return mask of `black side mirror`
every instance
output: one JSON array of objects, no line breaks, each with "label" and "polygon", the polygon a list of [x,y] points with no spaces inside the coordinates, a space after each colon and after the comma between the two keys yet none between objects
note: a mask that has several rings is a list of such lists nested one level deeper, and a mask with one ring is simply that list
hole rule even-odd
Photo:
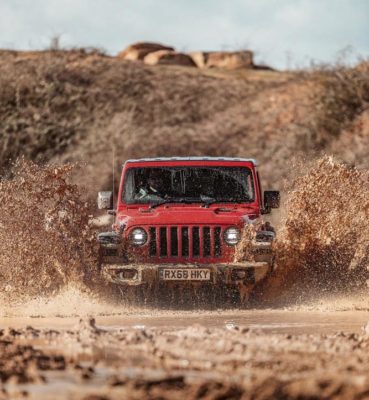
[{"label": "black side mirror", "polygon": [[265,209],[270,211],[270,209],[275,208],[279,208],[280,206],[280,192],[278,191],[264,191],[264,207]]}]

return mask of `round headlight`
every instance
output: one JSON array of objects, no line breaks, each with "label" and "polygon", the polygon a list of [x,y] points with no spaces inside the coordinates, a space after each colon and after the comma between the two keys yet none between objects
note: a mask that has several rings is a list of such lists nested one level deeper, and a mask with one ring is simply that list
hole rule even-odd
[{"label": "round headlight", "polygon": [[146,231],[142,228],[136,228],[132,230],[130,234],[130,239],[133,244],[136,245],[140,246],[145,244],[147,240],[147,235]]},{"label": "round headlight", "polygon": [[241,233],[239,229],[234,227],[233,227],[226,229],[224,233],[224,238],[225,242],[229,245],[235,245],[239,242],[241,237]]}]

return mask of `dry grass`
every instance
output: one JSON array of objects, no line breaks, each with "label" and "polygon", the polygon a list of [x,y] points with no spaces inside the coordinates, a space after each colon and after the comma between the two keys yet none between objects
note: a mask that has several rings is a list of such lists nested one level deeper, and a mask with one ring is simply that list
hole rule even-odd
[{"label": "dry grass", "polygon": [[313,77],[322,88],[320,94],[316,99],[316,116],[314,122],[314,128],[317,133],[317,140],[319,145],[324,146],[333,137],[338,137],[344,128],[345,128],[359,115],[369,107],[369,70],[365,70],[358,68],[350,68],[339,66],[314,71]]}]

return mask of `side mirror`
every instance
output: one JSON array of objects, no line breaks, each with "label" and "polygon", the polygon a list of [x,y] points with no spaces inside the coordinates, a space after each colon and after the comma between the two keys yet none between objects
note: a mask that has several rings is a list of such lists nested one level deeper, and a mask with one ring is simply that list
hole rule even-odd
[{"label": "side mirror", "polygon": [[269,210],[273,208],[279,208],[280,206],[280,192],[278,191],[264,191],[264,208],[267,210]]},{"label": "side mirror", "polygon": [[111,191],[100,191],[102,192],[98,192],[98,196],[97,201],[98,205],[98,209],[108,209],[108,210],[113,208],[113,195]]}]

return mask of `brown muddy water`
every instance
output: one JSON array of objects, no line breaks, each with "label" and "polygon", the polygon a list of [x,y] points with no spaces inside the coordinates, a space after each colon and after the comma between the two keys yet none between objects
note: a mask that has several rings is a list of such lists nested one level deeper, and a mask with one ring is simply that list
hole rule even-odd
[{"label": "brown muddy water", "polygon": [[[162,329],[167,331],[183,329],[196,325],[206,328],[222,328],[229,329],[239,326],[255,329],[266,334],[271,333],[283,333],[296,334],[300,333],[311,334],[330,334],[339,331],[350,333],[362,333],[365,325],[369,320],[369,311],[359,310],[335,311],[289,310],[270,309],[262,310],[257,309],[243,310],[230,310],[185,312],[187,311],[169,312],[161,310],[140,310],[134,313],[109,315],[100,315],[95,318],[97,325],[102,328],[111,331],[126,329]],[[39,317],[0,317],[1,328],[8,328],[23,329],[29,326],[40,329],[45,328],[63,330],[72,329],[79,321],[81,317],[73,316],[53,316]]]}]

